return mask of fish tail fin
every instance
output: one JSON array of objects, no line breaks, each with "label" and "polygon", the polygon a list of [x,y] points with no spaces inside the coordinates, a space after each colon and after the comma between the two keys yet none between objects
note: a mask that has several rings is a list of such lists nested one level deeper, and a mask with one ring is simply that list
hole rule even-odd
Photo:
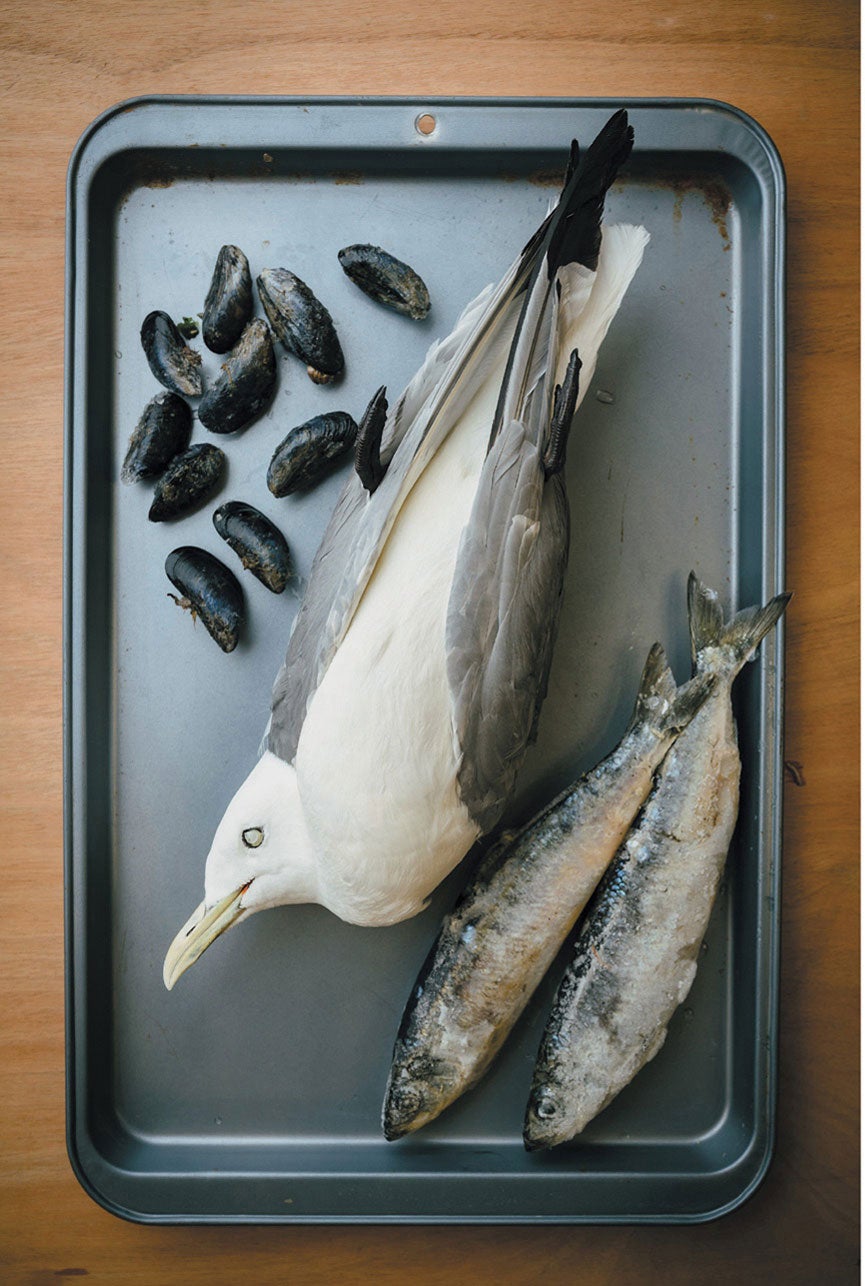
[{"label": "fish tail fin", "polygon": [[591,270],[596,270],[601,243],[601,222],[606,194],[633,148],[634,134],[625,109],[619,109],[606,123],[585,153],[581,156],[578,148],[572,144],[565,185],[546,255],[548,276],[551,281],[560,266],[576,261]]},{"label": "fish tail fin", "polygon": [[639,726],[652,728],[659,736],[665,737],[682,730],[704,702],[715,683],[715,676],[711,674],[700,675],[680,687],[676,683],[661,643],[655,643],[649,652],[643,671],[630,728]]},{"label": "fish tail fin", "polygon": [[692,657],[695,667],[703,650],[714,647],[732,650],[734,673],[738,671],[754,654],[761,641],[777,623],[791,598],[791,593],[783,593],[773,597],[765,606],[751,606],[736,613],[729,622],[725,622],[718,595],[715,591],[703,584],[692,570],[689,576],[687,593]]}]

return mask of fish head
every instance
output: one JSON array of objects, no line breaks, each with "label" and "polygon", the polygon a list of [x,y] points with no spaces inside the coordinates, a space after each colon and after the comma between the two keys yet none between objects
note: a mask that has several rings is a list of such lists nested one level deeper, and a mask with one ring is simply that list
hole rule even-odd
[{"label": "fish head", "polygon": [[529,1151],[552,1147],[569,1139],[577,1132],[578,1122],[572,1121],[566,1097],[551,1080],[536,1081],[532,1088],[526,1111],[523,1134],[525,1146]]},{"label": "fish head", "polygon": [[205,898],[176,936],[167,953],[163,971],[165,986],[170,990],[176,981],[225,930],[259,910],[279,905],[317,901],[317,886],[312,850],[304,821],[294,767],[266,750],[230,802],[215,833],[205,866]]},{"label": "fish head", "polygon": [[396,1049],[385,1096],[382,1117],[383,1132],[389,1141],[394,1141],[420,1128],[433,1119],[462,1092],[464,1084],[454,1063],[438,1058],[423,1051],[414,1052]]}]

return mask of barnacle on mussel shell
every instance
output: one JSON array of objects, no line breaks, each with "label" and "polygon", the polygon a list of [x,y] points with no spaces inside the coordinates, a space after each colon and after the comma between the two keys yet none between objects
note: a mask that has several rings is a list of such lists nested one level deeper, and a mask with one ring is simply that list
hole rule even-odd
[{"label": "barnacle on mussel shell", "polygon": [[218,533],[239,557],[244,568],[251,571],[261,583],[274,593],[282,593],[292,574],[292,566],[289,548],[284,536],[268,517],[249,504],[237,500],[224,503],[213,513],[213,524]]},{"label": "barnacle on mussel shell", "polygon": [[344,412],[331,412],[314,417],[293,429],[275,450],[267,471],[267,484],[273,495],[280,497],[311,487],[333,468],[338,458],[354,445],[357,434],[357,424],[351,416]]},{"label": "barnacle on mussel shell", "polygon": [[172,550],[166,558],[165,570],[169,579],[182,596],[179,600],[172,594],[167,595],[180,607],[191,612],[193,619],[201,619],[208,632],[224,652],[232,652],[236,646],[245,617],[243,591],[236,577],[226,566],[206,550],[191,545]]},{"label": "barnacle on mussel shell", "polygon": [[213,494],[222,481],[227,458],[220,449],[208,443],[193,445],[174,457],[156,486],[148,517],[151,521],[160,522],[188,513]]},{"label": "barnacle on mussel shell", "polygon": [[145,408],[130,438],[120,476],[124,483],[155,478],[159,476],[172,458],[188,446],[192,427],[192,412],[188,404],[174,392],[164,392],[153,397]]},{"label": "barnacle on mussel shell", "polygon": [[269,406],[276,384],[276,363],[271,336],[267,325],[261,318],[250,322],[223,364],[220,376],[204,395],[198,407],[198,419],[212,432],[224,434],[237,431],[259,416]]},{"label": "barnacle on mussel shell", "polygon": [[424,281],[411,267],[379,247],[371,244],[355,244],[338,251],[338,259],[347,276],[373,299],[397,312],[417,320],[425,319],[430,309],[430,297]]},{"label": "barnacle on mussel shell", "polygon": [[185,343],[173,321],[167,313],[157,310],[148,314],[141,326],[141,342],[151,370],[158,381],[170,391],[189,396],[200,396],[203,389],[202,373],[200,367],[201,355],[188,347]]},{"label": "barnacle on mussel shell", "polygon": [[258,291],[266,314],[272,328],[284,346],[305,362],[311,379],[317,383],[329,383],[339,376],[344,368],[344,358],[331,315],[306,284],[299,277],[285,269],[264,269],[257,279]]},{"label": "barnacle on mussel shell", "polygon": [[236,344],[252,314],[253,303],[251,274],[246,256],[237,246],[223,245],[219,252],[204,307],[203,326],[203,341],[212,352],[221,353],[229,351]]}]

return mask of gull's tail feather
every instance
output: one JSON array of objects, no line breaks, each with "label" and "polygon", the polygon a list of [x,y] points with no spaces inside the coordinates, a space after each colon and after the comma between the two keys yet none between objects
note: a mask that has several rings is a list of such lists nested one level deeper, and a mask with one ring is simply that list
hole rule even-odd
[{"label": "gull's tail feather", "polygon": [[579,264],[569,265],[560,270],[561,293],[559,307],[559,326],[556,381],[561,382],[573,349],[579,350],[583,366],[580,381],[580,394],[575,410],[582,402],[594,372],[599,351],[607,332],[642,261],[643,255],[650,238],[645,228],[626,224],[604,226],[596,274],[591,277],[588,297],[584,298],[586,272]]}]

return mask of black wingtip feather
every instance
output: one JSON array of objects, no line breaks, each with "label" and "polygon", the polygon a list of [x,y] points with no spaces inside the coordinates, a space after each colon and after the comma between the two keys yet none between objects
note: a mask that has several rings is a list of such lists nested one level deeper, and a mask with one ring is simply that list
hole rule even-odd
[{"label": "black wingtip feather", "polygon": [[597,266],[601,241],[601,224],[606,194],[633,148],[634,134],[625,109],[619,109],[608,120],[582,158],[578,161],[579,151],[573,143],[566,184],[562,197],[564,208],[556,220],[547,253],[548,274],[551,280],[560,266],[577,261],[593,271]]},{"label": "black wingtip feather", "polygon": [[580,157],[580,151],[579,144],[577,139],[571,140],[569,160],[565,175],[563,187],[567,187],[578,166]]}]

